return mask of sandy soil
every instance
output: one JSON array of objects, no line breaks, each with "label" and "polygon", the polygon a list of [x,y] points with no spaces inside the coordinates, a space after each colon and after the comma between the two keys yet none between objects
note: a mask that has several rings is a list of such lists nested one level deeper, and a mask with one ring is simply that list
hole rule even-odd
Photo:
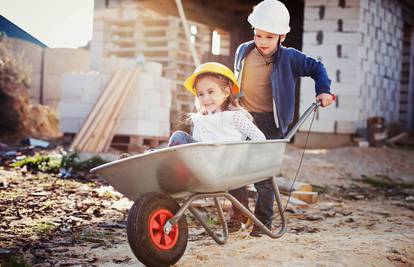
[{"label": "sandy soil", "polygon": [[[265,236],[259,237],[250,237],[248,229],[230,235],[228,243],[224,245],[217,245],[207,234],[196,234],[198,227],[190,230],[190,240],[185,254],[176,266],[341,266],[414,266],[414,227],[413,190],[404,186],[398,190],[389,189],[379,189],[361,182],[361,175],[371,176],[384,175],[395,181],[406,184],[414,184],[414,151],[388,148],[367,148],[350,147],[330,150],[309,150],[305,155],[298,180],[307,181],[324,189],[325,193],[321,194],[319,202],[304,210],[304,214],[298,215],[290,214],[288,221],[289,230],[282,238],[275,240]],[[113,266],[115,257],[127,259],[116,266],[137,266],[138,264],[126,241],[108,249],[99,248],[90,250],[90,254],[100,259],[94,263],[100,266]],[[283,175],[289,178],[293,177],[297,169],[302,150],[289,145],[284,158]]]}]

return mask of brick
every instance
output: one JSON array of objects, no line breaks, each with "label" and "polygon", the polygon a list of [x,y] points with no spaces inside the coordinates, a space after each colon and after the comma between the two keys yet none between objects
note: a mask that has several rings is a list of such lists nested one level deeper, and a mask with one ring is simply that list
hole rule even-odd
[{"label": "brick", "polygon": [[354,121],[337,121],[336,124],[336,133],[345,134],[352,134],[356,133],[357,128],[356,126],[356,122]]},{"label": "brick", "polygon": [[335,108],[327,107],[320,111],[319,115],[319,119],[323,121],[324,120],[338,120],[353,121],[357,121],[359,118],[359,108],[355,106],[353,108],[347,109]]}]

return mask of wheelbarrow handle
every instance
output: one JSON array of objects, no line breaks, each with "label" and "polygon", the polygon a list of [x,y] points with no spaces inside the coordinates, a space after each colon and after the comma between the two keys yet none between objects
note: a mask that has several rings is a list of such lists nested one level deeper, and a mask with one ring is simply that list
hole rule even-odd
[{"label": "wheelbarrow handle", "polygon": [[[311,105],[302,115],[299,119],[298,121],[292,128],[284,138],[285,139],[290,141],[290,140],[297,131],[301,125],[305,122],[312,112],[316,111],[317,108],[321,106],[322,106],[321,102],[315,102],[311,104]],[[336,99],[336,95],[331,93],[333,101],[337,100]]]}]

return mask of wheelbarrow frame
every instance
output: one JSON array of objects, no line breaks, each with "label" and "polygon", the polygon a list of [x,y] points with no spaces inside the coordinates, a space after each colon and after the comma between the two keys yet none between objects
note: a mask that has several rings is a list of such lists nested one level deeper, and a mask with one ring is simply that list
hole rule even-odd
[{"label": "wheelbarrow frame", "polygon": [[[176,224],[183,218],[184,214],[187,210],[191,212],[197,220],[218,244],[225,244],[228,239],[228,229],[223,210],[218,198],[223,197],[227,199],[256,225],[263,233],[272,238],[280,238],[286,231],[286,217],[283,208],[281,197],[276,180],[275,173],[271,174],[273,175],[266,176],[271,178],[272,187],[275,195],[275,199],[280,217],[280,226],[276,232],[269,229],[251,212],[245,207],[234,197],[226,191],[233,189],[227,185],[225,192],[221,190],[215,191],[213,190],[219,187],[213,185],[204,190],[200,190],[200,186],[195,192],[186,191],[184,195],[177,194],[172,193],[171,196],[176,200],[181,199],[178,211],[175,212],[165,223],[162,228],[164,233],[168,235]],[[221,237],[210,228],[196,209],[191,205],[194,201],[202,198],[213,198],[214,200],[222,230]],[[314,111],[322,104],[318,103],[313,103],[304,113],[288,133],[285,138],[269,141],[273,143],[288,143],[292,137],[313,111]],[[102,168],[106,166],[99,166],[91,170],[92,173],[99,173]],[[143,196],[129,194],[128,197],[132,199]],[[239,188],[246,185],[246,179],[243,179],[244,184],[240,184]],[[250,183],[258,182],[266,180],[260,178],[260,180],[252,181]],[[284,153],[284,146],[279,149]],[[189,146],[187,149],[193,149],[189,145],[182,145],[185,146]],[[104,165],[119,164],[117,163],[109,163]],[[126,192],[131,192],[131,190],[122,189]],[[183,175],[190,175],[192,174],[186,173]],[[123,159],[118,163],[122,164]],[[281,163],[282,154],[280,160]],[[184,187],[188,189],[189,187]]]}]

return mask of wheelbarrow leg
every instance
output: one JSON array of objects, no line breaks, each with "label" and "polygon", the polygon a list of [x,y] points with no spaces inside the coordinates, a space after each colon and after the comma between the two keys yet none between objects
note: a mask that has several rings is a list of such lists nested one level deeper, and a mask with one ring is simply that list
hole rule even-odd
[{"label": "wheelbarrow leg", "polygon": [[222,238],[218,237],[216,233],[205,223],[199,214],[197,210],[190,206],[189,209],[190,211],[194,216],[217,243],[220,244],[224,244],[227,242],[228,236],[228,231],[227,224],[225,221],[224,214],[221,206],[217,198],[218,197],[214,197],[215,204],[219,214],[219,219],[223,230],[222,234],[223,236]]},{"label": "wheelbarrow leg", "polygon": [[[210,194],[194,194],[189,197],[182,205],[179,210],[175,214],[175,215],[166,222],[164,227],[164,231],[167,235],[171,231],[172,227],[178,222],[183,215],[186,209],[188,209],[200,223],[211,236],[218,244],[226,244],[228,237],[228,230],[226,222],[225,223],[224,213],[220,204],[217,197],[222,195],[219,193],[214,193]],[[216,233],[212,230],[210,228],[203,220],[197,210],[192,207],[191,208],[191,204],[194,200],[203,197],[213,197],[215,202],[216,207],[218,211],[220,223],[223,230],[222,234],[224,234],[222,238],[218,237]]]},{"label": "wheelbarrow leg", "polygon": [[273,238],[280,238],[286,231],[286,217],[284,213],[283,208],[282,202],[279,190],[276,181],[276,177],[274,176],[270,179],[272,179],[272,184],[275,195],[275,199],[277,204],[279,213],[281,217],[281,226],[280,230],[276,233],[274,233],[266,227],[265,226],[260,220],[258,220],[256,216],[252,213],[245,207],[234,197],[231,195],[227,193],[226,192],[225,197],[229,199],[232,203],[237,208],[245,215],[251,219],[254,223],[257,226],[266,234],[270,237]]}]

